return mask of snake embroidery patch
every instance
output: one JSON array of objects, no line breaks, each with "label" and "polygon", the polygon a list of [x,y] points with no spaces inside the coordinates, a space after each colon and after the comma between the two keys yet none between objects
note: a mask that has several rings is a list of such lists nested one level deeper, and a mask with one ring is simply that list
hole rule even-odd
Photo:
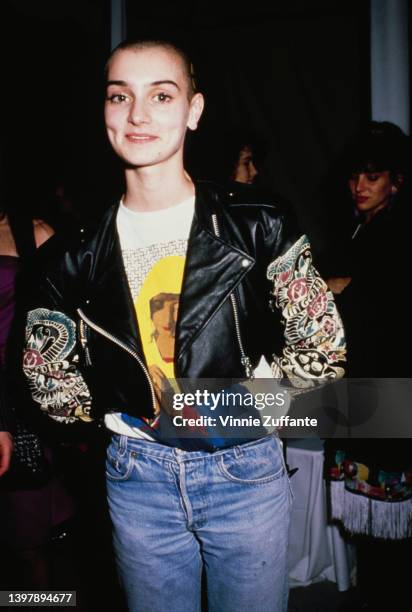
[{"label": "snake embroidery patch", "polygon": [[23,359],[23,367],[24,373],[28,380],[33,400],[40,405],[41,409],[54,419],[61,422],[70,423],[80,420],[90,421],[91,396],[88,388],[78,368],[79,356],[76,351],[76,325],[68,316],[60,312],[43,309],[38,309],[28,312],[26,331],[26,344]]}]

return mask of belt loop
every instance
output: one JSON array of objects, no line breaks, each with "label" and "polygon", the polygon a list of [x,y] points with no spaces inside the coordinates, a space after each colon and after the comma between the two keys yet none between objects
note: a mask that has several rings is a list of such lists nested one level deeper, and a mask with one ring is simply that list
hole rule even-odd
[{"label": "belt loop", "polygon": [[120,456],[124,456],[126,454],[127,448],[127,436],[123,435],[120,436],[119,449],[119,454]]},{"label": "belt loop", "polygon": [[239,459],[242,455],[243,454],[241,449],[238,445],[233,447],[235,457],[237,458],[235,459]]}]

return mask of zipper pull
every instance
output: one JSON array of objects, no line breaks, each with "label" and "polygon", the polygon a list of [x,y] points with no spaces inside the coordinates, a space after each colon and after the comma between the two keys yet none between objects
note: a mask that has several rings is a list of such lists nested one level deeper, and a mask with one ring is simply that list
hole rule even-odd
[{"label": "zipper pull", "polygon": [[255,378],[254,373],[251,362],[249,357],[245,355],[241,358],[241,362],[243,366],[245,369],[245,373],[248,380],[252,380]]},{"label": "zipper pull", "polygon": [[91,366],[92,364],[88,347],[87,342],[88,344],[87,338],[86,325],[82,319],[80,319],[79,326],[79,330],[80,342],[84,353],[85,359],[85,365],[87,366]]}]

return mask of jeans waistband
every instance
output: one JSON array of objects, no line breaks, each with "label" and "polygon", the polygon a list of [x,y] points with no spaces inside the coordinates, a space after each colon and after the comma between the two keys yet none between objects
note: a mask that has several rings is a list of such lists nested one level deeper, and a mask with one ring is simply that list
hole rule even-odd
[{"label": "jeans waistband", "polygon": [[270,443],[273,439],[277,440],[280,450],[282,445],[277,433],[274,432],[262,438],[238,445],[217,450],[213,452],[203,451],[205,450],[187,451],[174,447],[170,447],[153,441],[149,441],[142,439],[133,438],[125,435],[113,434],[111,443],[117,446],[120,454],[133,451],[142,453],[163,459],[175,460],[179,457],[179,461],[189,461],[211,457],[216,457],[226,454],[231,453],[237,456],[241,456],[243,451]]}]

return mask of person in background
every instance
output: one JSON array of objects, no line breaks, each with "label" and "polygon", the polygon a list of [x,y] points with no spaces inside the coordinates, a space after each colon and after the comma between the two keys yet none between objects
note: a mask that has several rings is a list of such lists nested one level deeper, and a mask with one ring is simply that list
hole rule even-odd
[{"label": "person in background", "polygon": [[253,184],[254,181],[258,173],[256,157],[256,151],[253,147],[253,144],[245,144],[241,146],[237,160],[230,178],[237,182],[248,184]]},{"label": "person in background", "polygon": [[[410,358],[411,334],[406,307],[405,281],[409,276],[407,246],[410,239],[409,140],[397,126],[388,122],[371,122],[361,132],[351,147],[342,166],[354,211],[354,221],[351,233],[351,251],[348,255],[350,276],[329,278],[327,282],[336,297],[345,328],[348,344],[349,403],[352,414],[373,414],[383,397],[379,379],[393,379],[393,401],[397,403],[398,378],[411,378]],[[384,600],[389,606],[395,591],[399,597],[408,590],[408,570],[402,559],[408,558],[412,551],[412,441],[408,439],[355,439],[329,441],[328,455],[332,513],[356,539],[358,557],[358,582],[360,590],[360,609],[377,610]],[[391,404],[383,417],[382,437],[386,435],[385,423],[391,420]],[[358,378],[368,378],[367,384],[358,382]],[[404,409],[409,411],[410,406],[405,404]]]},{"label": "person in background", "polygon": [[210,167],[206,172],[214,179],[224,184],[230,182],[241,183],[249,185],[254,184],[265,160],[267,147],[265,143],[259,138],[247,130],[237,129],[229,131],[221,137],[221,142],[213,157],[209,162]]},{"label": "person in background", "polygon": [[[406,359],[402,359],[405,345],[399,334],[394,334],[388,312],[390,300],[382,295],[384,286],[397,291],[402,289],[406,271],[405,244],[410,216],[409,153],[409,138],[396,126],[388,122],[371,122],[362,130],[342,159],[342,171],[345,176],[349,198],[347,204],[353,208],[353,223],[350,232],[350,250],[347,255],[349,275],[328,278],[327,283],[335,295],[339,295],[339,302],[344,313],[350,341],[350,359],[347,372],[352,377],[369,376],[380,377],[399,376],[410,371]],[[381,350],[382,346],[388,358],[382,359]]]}]

